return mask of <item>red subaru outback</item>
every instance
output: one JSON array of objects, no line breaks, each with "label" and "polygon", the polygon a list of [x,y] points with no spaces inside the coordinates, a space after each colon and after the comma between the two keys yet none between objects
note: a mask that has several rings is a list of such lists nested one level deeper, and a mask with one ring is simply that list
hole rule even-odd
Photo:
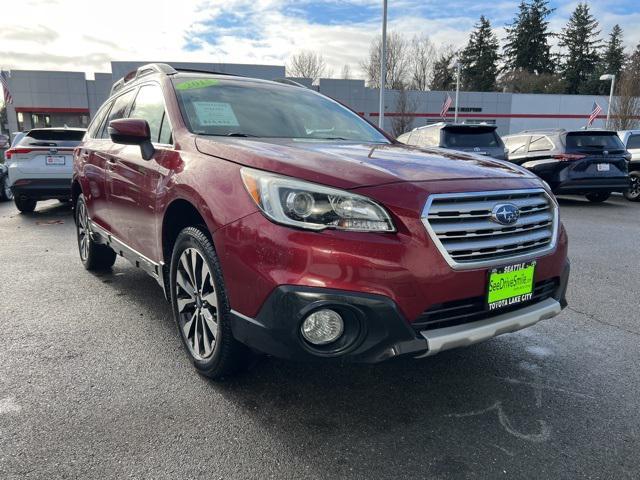
[{"label": "red subaru outback", "polygon": [[558,314],[564,306],[569,270],[566,233],[559,219],[558,205],[545,184],[524,169],[501,161],[439,149],[421,149],[399,144],[353,112],[325,96],[299,86],[227,75],[178,71],[161,63],[140,67],[114,85],[111,96],[96,115],[74,157],[73,191],[80,258],[87,270],[109,269],[119,254],[155,278],[170,301],[181,338],[197,370],[213,379],[238,370],[255,351],[295,360],[379,362],[403,354],[421,357],[521,329]]}]

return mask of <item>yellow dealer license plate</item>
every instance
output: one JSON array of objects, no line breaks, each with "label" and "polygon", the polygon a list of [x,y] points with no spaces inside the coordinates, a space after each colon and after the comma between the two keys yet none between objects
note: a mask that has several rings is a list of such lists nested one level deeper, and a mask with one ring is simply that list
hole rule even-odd
[{"label": "yellow dealer license plate", "polygon": [[532,261],[494,269],[491,270],[489,274],[487,304],[488,310],[495,310],[525,302],[531,300],[533,295],[535,266],[536,266],[536,261]]}]

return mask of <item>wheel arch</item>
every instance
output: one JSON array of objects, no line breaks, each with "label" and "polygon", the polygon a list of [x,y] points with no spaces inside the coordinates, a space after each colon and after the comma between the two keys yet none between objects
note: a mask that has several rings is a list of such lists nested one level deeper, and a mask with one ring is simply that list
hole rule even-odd
[{"label": "wheel arch", "polygon": [[166,208],[163,216],[161,232],[161,239],[162,257],[165,265],[169,265],[174,244],[180,232],[185,228],[191,226],[197,227],[198,226],[203,227],[204,233],[212,239],[208,226],[203,214],[199,210],[191,201],[181,198],[172,201]]}]

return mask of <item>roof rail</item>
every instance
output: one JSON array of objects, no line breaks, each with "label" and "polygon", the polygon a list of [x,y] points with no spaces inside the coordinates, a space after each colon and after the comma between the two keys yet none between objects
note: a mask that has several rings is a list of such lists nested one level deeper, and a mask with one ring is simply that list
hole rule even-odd
[{"label": "roof rail", "polygon": [[287,78],[276,78],[271,81],[278,83],[290,85],[307,89],[308,87],[303,84]]},{"label": "roof rail", "polygon": [[186,68],[176,68],[177,72],[198,73],[202,73],[220,75],[232,76],[241,77],[246,77],[243,75],[230,73],[226,72],[222,72],[211,70],[200,69]]},{"label": "roof rail", "polygon": [[563,128],[543,128],[539,129],[525,129],[518,133],[532,133],[551,132],[555,132],[559,133],[564,132],[567,130]]},{"label": "roof rail", "polygon": [[125,76],[114,83],[111,89],[110,95],[112,95],[122,88],[126,84],[145,76],[155,73],[162,73],[168,75],[176,74],[177,72],[174,68],[167,64],[161,63],[151,63],[149,64],[143,65],[135,70],[128,73]]}]

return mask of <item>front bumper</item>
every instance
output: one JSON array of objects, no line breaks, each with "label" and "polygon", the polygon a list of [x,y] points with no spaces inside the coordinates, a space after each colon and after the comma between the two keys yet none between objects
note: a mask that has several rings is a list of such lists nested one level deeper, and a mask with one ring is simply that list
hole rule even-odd
[{"label": "front bumper", "polygon": [[[285,359],[304,361],[339,359],[361,363],[375,363],[401,355],[412,355],[419,358],[457,347],[466,346],[486,340],[502,334],[516,331],[557,315],[566,305],[566,291],[570,269],[568,261],[552,295],[540,301],[525,304],[520,308],[503,313],[486,313],[485,317],[478,320],[430,329],[414,328],[404,317],[394,302],[385,296],[310,287],[292,286],[280,286],[273,291],[255,318],[250,318],[235,311],[231,311],[231,326],[235,338],[255,350]],[[300,333],[300,327],[304,318],[312,312],[321,308],[330,308],[339,312],[345,320],[345,334],[334,346],[316,348],[304,341]]]}]

